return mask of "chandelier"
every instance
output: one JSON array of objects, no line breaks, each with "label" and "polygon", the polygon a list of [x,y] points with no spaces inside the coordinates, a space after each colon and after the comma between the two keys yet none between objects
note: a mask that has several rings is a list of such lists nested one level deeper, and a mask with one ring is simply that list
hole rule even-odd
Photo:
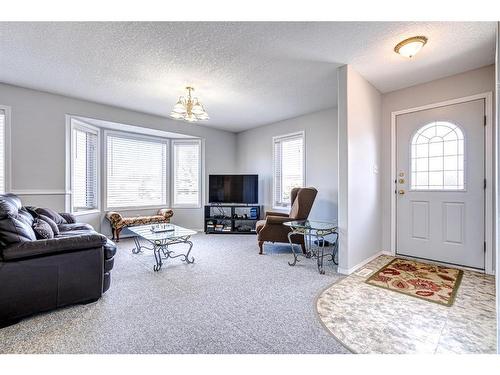
[{"label": "chandelier", "polygon": [[196,97],[193,99],[191,93],[195,88],[187,86],[188,93],[187,97],[181,96],[177,102],[174,106],[173,110],[169,116],[173,118],[179,120],[184,120],[190,122],[195,122],[201,120],[208,120],[209,117],[203,106]]}]

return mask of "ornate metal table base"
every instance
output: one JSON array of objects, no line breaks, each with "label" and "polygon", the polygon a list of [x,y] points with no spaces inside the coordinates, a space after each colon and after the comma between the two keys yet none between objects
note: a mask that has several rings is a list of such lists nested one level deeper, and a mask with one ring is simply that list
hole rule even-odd
[{"label": "ornate metal table base", "polygon": [[[293,261],[288,263],[291,266],[295,266],[299,260],[292,241],[292,235],[303,235],[306,248],[306,258],[313,258],[317,259],[317,266],[320,274],[324,274],[325,272],[323,264],[324,257],[330,256],[332,262],[336,265],[338,264],[336,260],[338,253],[338,233],[336,232],[336,228],[321,230],[310,229],[302,227],[296,227],[291,225],[292,230],[288,235],[289,243],[290,243],[293,255]],[[335,240],[332,247],[332,254],[325,254],[325,235],[335,235]],[[313,246],[313,236],[316,240],[316,246]]]},{"label": "ornate metal table base", "polygon": [[[164,261],[170,258],[176,258],[181,257],[182,261],[190,264],[194,262],[194,257],[189,257],[193,244],[190,240],[191,236],[196,234],[197,232],[189,229],[183,228],[173,224],[168,224],[163,227],[159,227],[154,225],[145,225],[130,227],[129,230],[135,234],[134,239],[135,247],[131,252],[137,254],[141,252],[145,249],[153,251],[155,259],[155,263],[152,269],[156,272],[161,269]],[[185,244],[189,245],[187,252],[176,254],[170,247],[177,244]],[[152,247],[141,245],[140,238],[146,240]]]}]

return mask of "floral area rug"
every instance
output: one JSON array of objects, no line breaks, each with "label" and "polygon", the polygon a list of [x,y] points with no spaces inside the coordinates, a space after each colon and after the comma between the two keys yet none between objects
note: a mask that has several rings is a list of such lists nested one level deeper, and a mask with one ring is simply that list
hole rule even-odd
[{"label": "floral area rug", "polygon": [[424,263],[405,259],[397,258],[377,271],[365,281],[368,284],[405,294],[432,302],[447,306],[452,306],[463,275],[463,271],[458,269]]}]

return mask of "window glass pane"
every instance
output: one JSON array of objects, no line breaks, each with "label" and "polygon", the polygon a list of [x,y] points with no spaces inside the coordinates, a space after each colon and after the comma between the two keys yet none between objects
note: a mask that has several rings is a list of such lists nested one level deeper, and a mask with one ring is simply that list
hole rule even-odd
[{"label": "window glass pane", "polygon": [[200,183],[199,179],[200,171],[200,144],[198,141],[190,142],[179,142],[173,141],[174,172],[174,205],[198,205],[200,202]]},{"label": "window glass pane", "polygon": [[275,205],[280,206],[285,206],[290,204],[290,192],[295,187],[302,187],[304,184],[304,139],[302,134],[296,135],[280,137],[275,138],[274,143],[274,187]]},{"label": "window glass pane", "polygon": [[98,162],[97,154],[98,136],[94,131],[85,129],[85,127],[81,127],[72,129],[72,189],[73,211],[79,211],[83,210],[94,209],[98,207],[97,196],[98,188],[97,184]]},{"label": "window glass pane", "polygon": [[463,190],[465,185],[463,170],[464,170],[464,141],[463,134],[459,127],[451,123],[445,122],[435,122],[422,126],[415,134],[412,139],[410,151],[411,153],[410,173],[411,179],[411,188],[418,190],[440,190],[444,189],[449,190]]},{"label": "window glass pane", "polygon": [[107,207],[125,207],[158,206],[167,205],[167,143],[160,141],[129,138],[117,135],[108,135],[106,140],[107,154]]}]

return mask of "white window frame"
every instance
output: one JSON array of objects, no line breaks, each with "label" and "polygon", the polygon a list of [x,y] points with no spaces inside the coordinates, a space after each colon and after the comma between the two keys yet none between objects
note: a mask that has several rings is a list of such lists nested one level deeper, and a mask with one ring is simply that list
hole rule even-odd
[{"label": "white window frame", "polygon": [[[170,148],[170,186],[171,208],[201,208],[202,204],[203,185],[203,162],[204,158],[203,147],[203,143],[201,139],[171,139]],[[199,157],[199,173],[198,180],[199,184],[198,189],[198,200],[196,204],[175,204],[175,185],[174,181],[175,175],[174,152],[175,144],[198,144],[200,152]]]},{"label": "white window frame", "polygon": [[4,172],[4,192],[0,192],[1,193],[7,193],[11,192],[11,107],[4,105],[0,105],[0,109],[4,112],[5,116],[4,139]]},{"label": "white window frame", "polygon": [[[101,135],[100,128],[90,125],[74,118],[70,118],[69,146],[70,154],[69,156],[70,160],[70,212],[75,215],[84,215],[101,212]],[[73,164],[74,160],[73,135],[73,130],[78,130],[95,134],[97,137],[97,157],[96,161],[97,169],[97,186],[96,197],[97,207],[92,209],[76,211],[74,209],[74,196],[73,192],[74,184],[74,168]]]},{"label": "white window frame", "polygon": [[[408,145],[408,159],[410,188],[407,190],[415,192],[467,192],[467,187],[466,183],[467,179],[467,172],[468,172],[466,167],[467,163],[466,157],[467,149],[466,142],[467,136],[465,130],[460,124],[454,123],[450,121],[432,121],[423,125],[414,131],[411,136]],[[449,123],[457,127],[462,134],[463,138],[463,185],[464,187],[460,189],[429,189],[413,188],[413,179],[412,174],[413,170],[412,165],[413,154],[412,151],[413,139],[422,128],[427,125],[431,123],[435,123],[438,122],[442,122]],[[430,158],[429,156],[426,158]]]},{"label": "white window frame", "polygon": [[166,193],[166,201],[164,205],[129,206],[123,207],[108,207],[107,186],[107,163],[108,157],[107,140],[109,136],[113,136],[135,140],[143,140],[166,144],[167,150],[166,154],[170,159],[170,139],[166,138],[142,135],[133,133],[122,132],[110,130],[105,130],[103,142],[104,156],[102,165],[103,167],[103,203],[106,211],[112,211],[116,210],[121,211],[129,211],[151,209],[170,207],[170,186],[171,182],[170,165],[171,161],[167,159],[166,168],[166,174],[167,178],[165,195]]},{"label": "white window frame", "polygon": [[306,142],[305,131],[304,130],[300,131],[272,137],[272,190],[271,194],[272,200],[272,208],[279,210],[285,210],[290,209],[291,205],[290,203],[282,204],[278,204],[275,194],[276,190],[276,184],[275,167],[276,163],[275,156],[275,143],[278,141],[293,137],[301,137],[303,141],[303,155],[302,159],[303,177],[303,186],[306,186]]}]

